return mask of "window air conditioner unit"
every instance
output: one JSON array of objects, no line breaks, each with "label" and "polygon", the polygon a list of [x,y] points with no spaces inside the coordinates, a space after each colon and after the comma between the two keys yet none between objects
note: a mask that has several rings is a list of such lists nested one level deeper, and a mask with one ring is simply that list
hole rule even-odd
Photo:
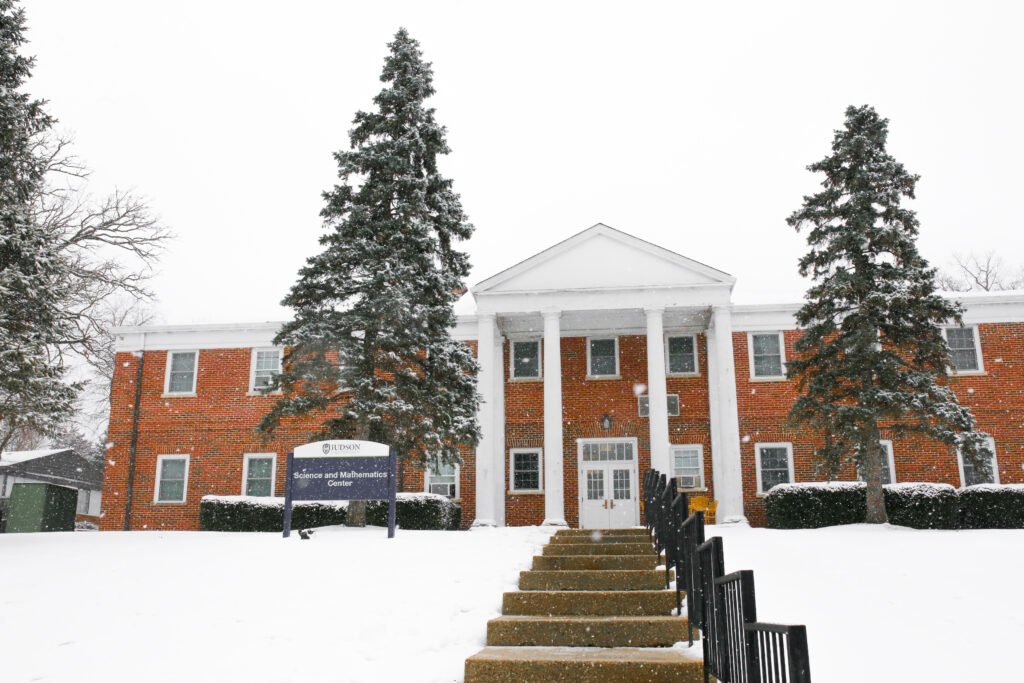
[{"label": "window air conditioner unit", "polygon": [[699,475],[680,475],[676,477],[677,488],[682,489],[697,489],[702,488],[702,477]]}]

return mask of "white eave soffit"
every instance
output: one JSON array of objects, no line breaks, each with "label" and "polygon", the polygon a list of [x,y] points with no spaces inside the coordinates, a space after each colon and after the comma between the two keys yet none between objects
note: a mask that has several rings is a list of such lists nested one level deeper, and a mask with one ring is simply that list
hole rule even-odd
[{"label": "white eave soffit", "polygon": [[708,287],[732,289],[736,279],[728,274],[636,237],[599,223],[477,284],[472,290],[473,296],[568,291],[616,290]]}]

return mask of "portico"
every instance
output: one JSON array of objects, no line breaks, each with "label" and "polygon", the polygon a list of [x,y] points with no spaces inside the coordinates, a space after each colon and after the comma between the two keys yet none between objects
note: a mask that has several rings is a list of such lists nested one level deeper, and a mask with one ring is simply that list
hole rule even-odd
[{"label": "portico", "polygon": [[[476,451],[475,525],[505,524],[506,493],[519,488],[521,474],[509,455],[514,446],[534,448],[543,461],[542,489],[530,493],[543,496],[543,524],[561,526],[581,523],[580,503],[601,504],[623,527],[638,523],[637,476],[649,466],[672,473],[671,447],[706,428],[685,418],[692,402],[705,401],[703,416],[710,415],[709,437],[714,491],[721,519],[743,515],[730,303],[734,277],[600,223],[472,287],[476,305],[480,393],[483,399],[479,414],[483,435]],[[542,383],[542,411],[521,409],[516,398],[506,411],[506,388],[513,394],[536,391],[528,382]],[[706,339],[706,371],[702,374],[697,360],[698,339]],[[670,405],[669,383],[685,387]],[[600,445],[630,441],[637,445],[617,449]],[[668,349],[668,339],[683,339]],[[615,460],[614,468],[596,464]],[[670,430],[670,406],[675,424]]]}]

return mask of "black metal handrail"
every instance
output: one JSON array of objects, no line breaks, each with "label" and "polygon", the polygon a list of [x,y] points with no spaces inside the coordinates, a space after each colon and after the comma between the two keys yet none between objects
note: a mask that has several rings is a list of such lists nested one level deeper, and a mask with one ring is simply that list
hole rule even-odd
[{"label": "black metal handrail", "polygon": [[677,613],[681,613],[681,594],[686,593],[690,642],[693,646],[693,627],[702,631],[705,682],[713,676],[721,683],[810,683],[808,650],[805,627],[776,625],[757,621],[753,571],[745,570],[725,575],[723,543],[720,536],[705,540],[704,516],[702,512],[688,514],[688,495],[676,491],[675,481],[652,469],[645,472],[643,497],[647,528],[652,532],[657,553],[665,552],[666,583],[673,568],[676,574]]}]

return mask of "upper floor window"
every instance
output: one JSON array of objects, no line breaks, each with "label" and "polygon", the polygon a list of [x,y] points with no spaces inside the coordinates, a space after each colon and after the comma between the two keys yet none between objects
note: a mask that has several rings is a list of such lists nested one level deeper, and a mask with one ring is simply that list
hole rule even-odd
[{"label": "upper floor window", "polygon": [[588,375],[592,377],[609,377],[618,376],[619,372],[618,355],[618,338],[588,338]]},{"label": "upper floor window", "polygon": [[543,469],[541,449],[534,448],[532,449],[511,449],[510,454],[510,461],[512,485],[511,491],[542,491],[542,475]]},{"label": "upper floor window", "polygon": [[[893,444],[891,440],[880,440],[879,442],[882,447],[882,484],[886,485],[895,483],[894,471],[895,473]],[[866,481],[866,477],[863,471],[863,468],[857,465],[857,476],[859,481]]]},{"label": "upper floor window", "polygon": [[998,484],[999,480],[998,463],[997,462],[994,439],[990,438],[986,440],[992,454],[989,473],[985,474],[981,472],[958,451],[957,455],[959,462],[962,486],[970,486],[978,484]]},{"label": "upper floor window", "polygon": [[760,443],[755,445],[757,493],[765,493],[778,484],[790,483],[794,481],[792,450],[792,443]]},{"label": "upper floor window", "polygon": [[511,346],[512,351],[511,368],[511,376],[518,379],[529,378],[541,378],[541,346],[540,341],[512,341]]},{"label": "upper floor window", "polygon": [[170,351],[167,357],[167,367],[165,383],[165,394],[194,394],[196,390],[196,372],[198,351]]},{"label": "upper floor window", "polygon": [[696,339],[695,335],[685,335],[683,336],[669,336],[666,343],[668,358],[667,369],[669,374],[684,375],[697,374],[697,362]]},{"label": "upper floor window", "polygon": [[451,498],[458,498],[459,484],[459,467],[455,464],[447,464],[434,468],[428,467],[425,473],[425,488],[427,492],[438,494]]},{"label": "upper floor window", "polygon": [[947,327],[943,329],[949,349],[952,367],[956,373],[971,372],[979,372],[983,370],[977,327],[973,326],[964,327]]},{"label": "upper floor window", "polygon": [[252,496],[273,496],[276,465],[276,454],[245,454],[243,468],[243,495]]},{"label": "upper floor window", "polygon": [[282,354],[281,349],[253,349],[250,383],[250,392],[264,392],[271,386],[275,376],[281,372]]},{"label": "upper floor window", "polygon": [[[678,416],[680,413],[679,395],[675,394],[669,394],[666,396],[667,402],[667,414],[670,416]],[[641,417],[649,417],[649,395],[645,394],[638,396],[638,415]]]},{"label": "upper floor window", "polygon": [[154,494],[154,502],[185,502],[187,493],[187,486],[189,466],[189,455],[159,455],[157,461],[157,469],[156,484]]},{"label": "upper floor window", "polygon": [[782,332],[771,332],[769,333],[750,333],[748,337],[748,343],[750,354],[751,377],[757,379],[785,379],[785,355],[784,338]]},{"label": "upper floor window", "polygon": [[677,478],[677,483],[681,489],[704,489],[703,447],[699,444],[671,446],[673,469],[673,476]]}]

